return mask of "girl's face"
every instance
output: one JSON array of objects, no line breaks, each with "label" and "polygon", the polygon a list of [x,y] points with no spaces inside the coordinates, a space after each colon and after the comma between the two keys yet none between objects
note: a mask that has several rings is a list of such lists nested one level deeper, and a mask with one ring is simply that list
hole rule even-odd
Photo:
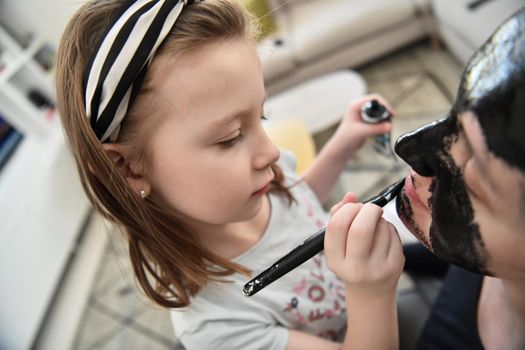
[{"label": "girl's face", "polygon": [[525,176],[523,172],[492,153],[487,147],[484,135],[487,131],[483,131],[476,115],[470,111],[457,115],[451,115],[400,138],[396,145],[396,151],[412,168],[406,180],[405,188],[397,198],[397,208],[400,218],[416,237],[437,255],[445,260],[475,272],[511,277],[523,276],[525,272],[525,199]]},{"label": "girl's face", "polygon": [[269,139],[261,125],[265,93],[260,62],[253,46],[249,41],[238,39],[219,42],[173,57],[166,55],[158,57],[152,67],[152,84],[159,102],[155,113],[160,113],[161,122],[152,139],[151,168],[148,173],[153,192],[194,225],[221,225],[248,220],[256,215],[262,206],[262,200],[274,175],[270,167],[279,157],[279,150]]}]

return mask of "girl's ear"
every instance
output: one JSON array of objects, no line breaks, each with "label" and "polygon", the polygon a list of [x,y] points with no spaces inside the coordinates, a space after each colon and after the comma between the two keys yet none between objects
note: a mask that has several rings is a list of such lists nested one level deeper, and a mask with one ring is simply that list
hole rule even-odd
[{"label": "girl's ear", "polygon": [[120,173],[126,180],[130,186],[136,193],[140,194],[144,197],[150,193],[151,187],[149,183],[145,178],[141,167],[134,162],[133,162],[129,148],[123,145],[114,143],[103,143],[102,146],[109,157],[113,162]]}]

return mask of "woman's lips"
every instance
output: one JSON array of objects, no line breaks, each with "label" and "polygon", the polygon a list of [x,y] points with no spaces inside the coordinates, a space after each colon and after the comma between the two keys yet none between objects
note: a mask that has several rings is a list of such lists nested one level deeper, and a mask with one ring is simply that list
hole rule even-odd
[{"label": "woman's lips", "polygon": [[426,208],[425,204],[423,203],[416,190],[414,184],[414,175],[411,173],[409,173],[406,178],[405,181],[405,192],[410,201],[413,205],[416,205],[421,206]]}]

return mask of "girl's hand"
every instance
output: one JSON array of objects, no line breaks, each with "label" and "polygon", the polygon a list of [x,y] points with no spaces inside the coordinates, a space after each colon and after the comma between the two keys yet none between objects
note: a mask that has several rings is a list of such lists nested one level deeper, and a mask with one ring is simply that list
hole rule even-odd
[{"label": "girl's hand", "polygon": [[395,228],[381,217],[383,210],[378,205],[355,203],[355,196],[347,194],[342,201],[334,206],[331,211],[332,217],[328,225],[324,241],[325,251],[329,268],[347,284],[347,295],[358,296],[369,298],[395,293],[398,280],[403,269],[404,259],[401,243]]},{"label": "girl's hand", "polygon": [[378,135],[390,132],[392,127],[390,122],[384,122],[377,124],[371,124],[363,122],[361,118],[361,107],[369,101],[375,99],[389,110],[392,115],[395,113],[393,109],[387,101],[381,96],[377,94],[370,94],[352,102],[349,106],[336,132],[332,138],[333,142],[337,145],[337,149],[348,158],[363,145],[367,137]]}]

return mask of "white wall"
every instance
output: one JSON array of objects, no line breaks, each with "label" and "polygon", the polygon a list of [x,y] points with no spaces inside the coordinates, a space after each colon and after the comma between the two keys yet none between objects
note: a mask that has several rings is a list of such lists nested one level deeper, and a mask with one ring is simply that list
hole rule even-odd
[{"label": "white wall", "polygon": [[19,39],[23,39],[32,34],[37,34],[52,45],[56,47],[65,26],[70,17],[85,1],[83,0],[0,0],[0,21],[12,31]]},{"label": "white wall", "polygon": [[[51,345],[50,339],[70,343],[87,298],[86,293],[92,280],[86,271],[96,271],[96,265],[73,270],[82,274],[76,277],[89,283],[84,285],[82,293],[64,291],[67,279],[63,279],[67,266],[73,261],[72,256],[78,256],[78,239],[90,207],[82,189],[74,163],[62,139],[58,124],[47,123],[43,135],[33,135],[27,127],[24,140],[9,163],[2,170],[0,181],[0,277],[0,349],[31,349],[39,333],[43,343],[40,349],[60,349]],[[0,22],[20,41],[34,35],[56,47],[68,20],[84,0],[0,0]],[[29,80],[44,91],[52,91],[50,80],[40,76],[27,59],[20,54],[17,61],[7,62],[18,70],[16,78],[0,81],[0,110],[24,124],[23,112],[36,118],[41,117],[40,111],[27,109],[22,80]],[[13,50],[16,45],[4,45],[11,38],[2,31],[2,47]],[[83,258],[82,262],[97,263],[99,259],[92,255],[93,260]],[[66,300],[66,305],[59,306],[62,300]],[[65,306],[67,318],[62,317]],[[60,331],[60,339],[55,335]]]}]

